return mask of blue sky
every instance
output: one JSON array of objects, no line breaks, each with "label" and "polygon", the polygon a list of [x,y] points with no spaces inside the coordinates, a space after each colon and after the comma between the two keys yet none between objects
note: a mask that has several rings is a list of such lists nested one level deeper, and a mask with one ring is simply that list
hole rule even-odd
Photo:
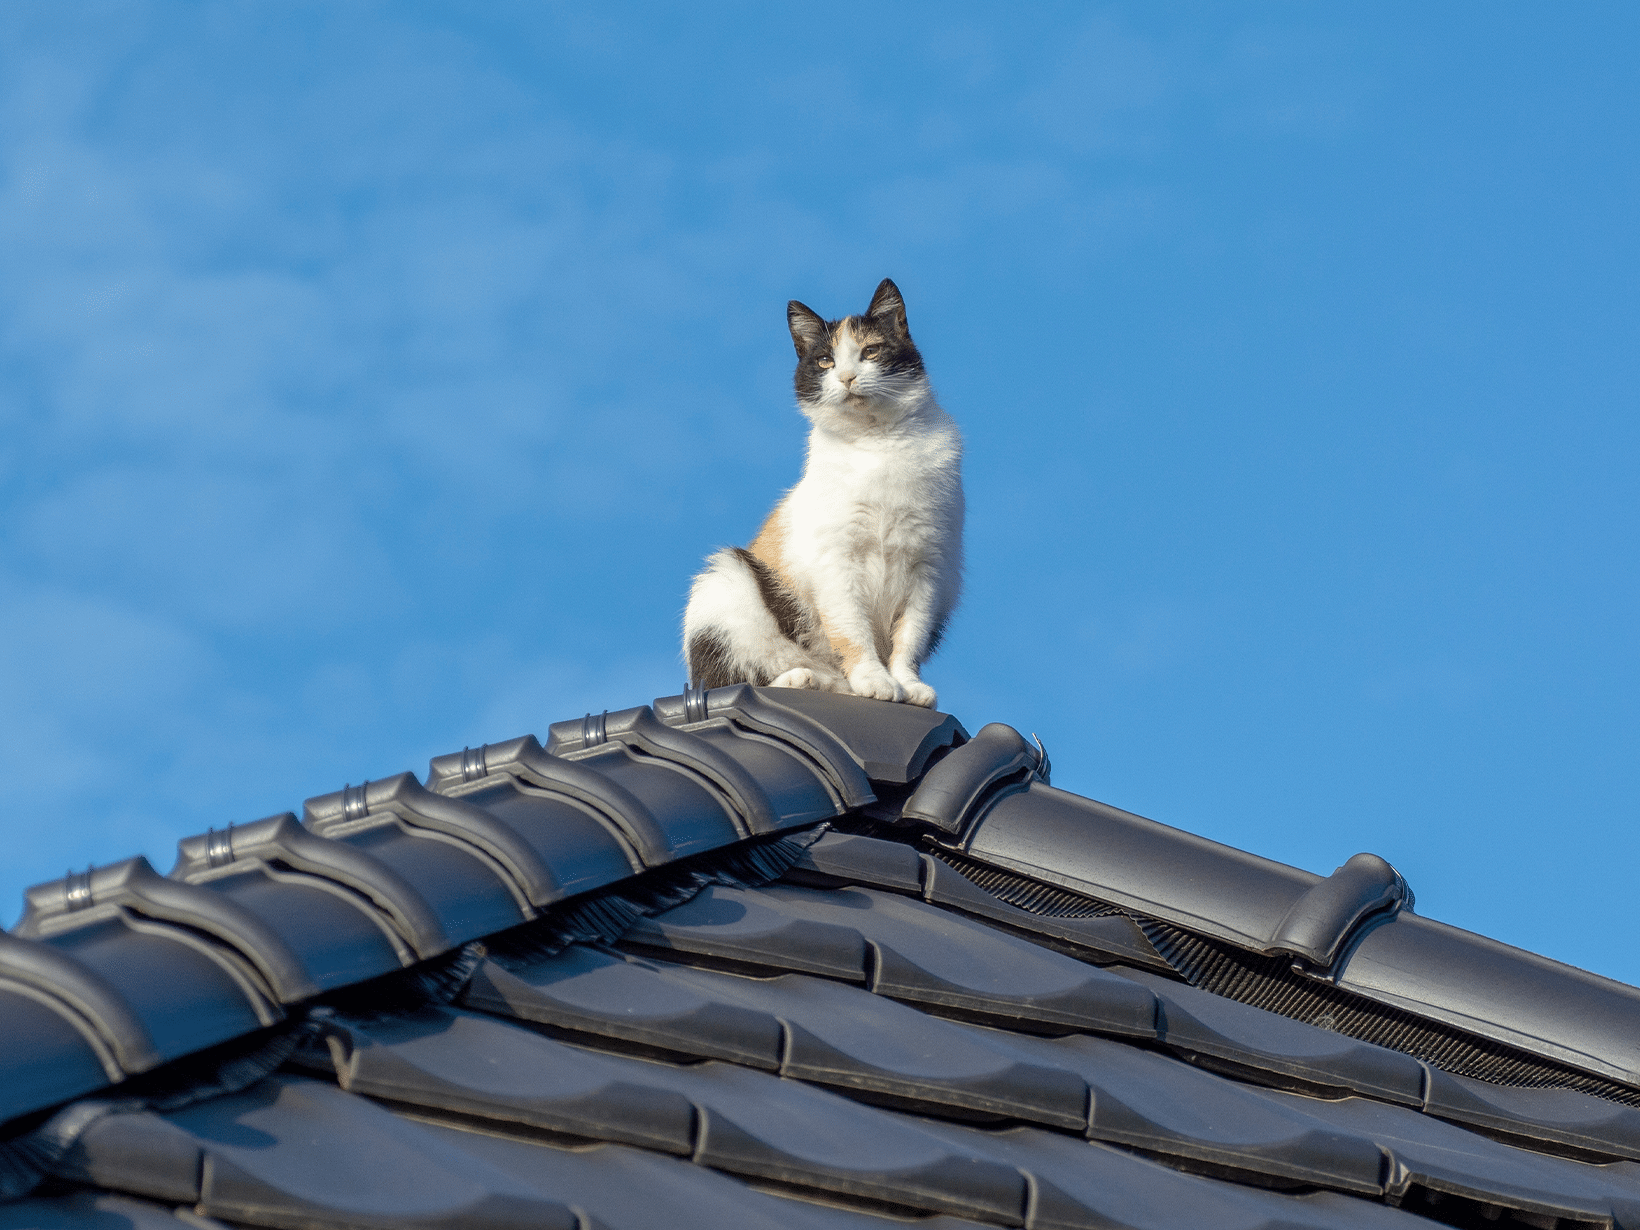
[{"label": "blue sky", "polygon": [[1635,485],[1640,176],[1633,6],[1167,4],[991,6],[126,3],[8,4],[0,12],[0,763],[7,785],[0,919],[14,919],[25,884],[140,851],[168,869],[176,837],[290,808],[321,791],[426,764],[428,756],[678,690],[676,628],[689,575],[710,547],[747,538],[801,463],[783,304],[797,296],[828,315],[860,310],[883,275],[897,279],[934,381],[969,440],[968,596],[928,677],[970,729],[998,719],[1043,736],[1064,787],[1323,873],[1363,848],[1385,855],[1413,882],[1421,912],[1629,981],[1640,981],[1640,812]]}]

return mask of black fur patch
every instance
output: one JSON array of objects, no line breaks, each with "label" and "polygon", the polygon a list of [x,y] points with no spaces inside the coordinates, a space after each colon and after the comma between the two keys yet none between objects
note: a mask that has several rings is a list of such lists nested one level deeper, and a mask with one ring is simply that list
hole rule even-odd
[{"label": "black fur patch", "polygon": [[923,663],[937,652],[945,637],[948,625],[948,619],[941,619],[932,629],[927,644],[917,664],[919,668]]},{"label": "black fur patch", "polygon": [[880,317],[855,317],[857,333],[863,344],[876,343],[883,347],[873,359],[886,374],[913,377],[922,375],[925,369],[921,355],[907,331],[891,327],[890,322]]},{"label": "black fur patch", "polygon": [[689,673],[693,683],[700,688],[717,688],[748,681],[737,677],[730,664],[731,660],[727,643],[715,632],[700,632],[690,640],[687,651]]},{"label": "black fur patch", "polygon": [[795,643],[803,645],[808,628],[808,621],[800,603],[772,569],[745,548],[735,547],[734,551],[755,578],[764,604],[773,616],[781,634]]}]

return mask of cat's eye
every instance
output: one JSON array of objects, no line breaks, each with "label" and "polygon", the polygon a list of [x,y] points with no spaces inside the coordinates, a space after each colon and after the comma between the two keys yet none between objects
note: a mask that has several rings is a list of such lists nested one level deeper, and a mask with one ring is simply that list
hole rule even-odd
[{"label": "cat's eye", "polygon": [[828,356],[821,356],[816,359],[816,365],[823,370],[828,369],[834,366],[834,360]]},{"label": "cat's eye", "polygon": [[861,354],[862,358],[869,360],[873,359],[877,356],[881,349],[881,345],[869,345],[862,349]]}]

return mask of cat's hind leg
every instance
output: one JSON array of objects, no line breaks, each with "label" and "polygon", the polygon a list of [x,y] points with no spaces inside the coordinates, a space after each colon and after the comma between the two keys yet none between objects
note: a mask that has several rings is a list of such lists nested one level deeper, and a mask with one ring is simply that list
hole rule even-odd
[{"label": "cat's hind leg", "polygon": [[684,650],[691,681],[708,688],[740,683],[847,691],[847,684],[838,670],[799,643],[811,621],[799,602],[760,560],[740,548],[729,548],[714,553],[693,583],[684,622]]}]

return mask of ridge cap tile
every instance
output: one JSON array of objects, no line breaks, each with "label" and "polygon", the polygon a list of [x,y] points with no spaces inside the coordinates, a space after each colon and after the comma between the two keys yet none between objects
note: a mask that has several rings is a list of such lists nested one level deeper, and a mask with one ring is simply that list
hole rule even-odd
[{"label": "ridge cap tile", "polygon": [[[284,812],[240,825],[183,838],[178,843],[178,858],[168,878],[183,884],[209,880],[211,872],[241,861],[273,865],[345,888],[382,915],[419,959],[435,956],[456,945],[445,934],[436,913],[414,885],[389,864],[350,844],[319,836],[303,826],[292,812]],[[362,803],[365,787],[358,788]]]},{"label": "ridge cap tile", "polygon": [[772,701],[748,684],[709,690],[691,687],[683,694],[655,699],[652,706],[658,718],[669,725],[682,726],[698,733],[714,728],[731,730],[743,737],[758,737],[775,742],[795,760],[817,773],[832,795],[839,812],[861,807],[876,801],[869,779],[850,751],[832,731],[813,718]]},{"label": "ridge cap tile", "polygon": [[[710,741],[660,722],[648,705],[590,717],[551,724],[546,754],[596,770],[625,788],[642,801],[664,830],[672,858],[680,857],[780,828],[772,806],[760,784],[735,760]],[[597,727],[588,738],[588,725]]]},{"label": "ridge cap tile", "polygon": [[1145,914],[1261,951],[1295,901],[1323,877],[1034,780],[1024,788],[998,798],[972,828],[961,849],[971,857],[1003,866]]},{"label": "ridge cap tile", "polygon": [[755,688],[757,695],[769,705],[794,711],[822,725],[842,743],[872,781],[896,785],[909,784],[921,776],[934,752],[968,741],[968,733],[954,716],[905,704],[803,689]]},{"label": "ridge cap tile", "polygon": [[243,1036],[282,1020],[283,1014],[252,965],[232,950],[186,928],[133,915],[119,904],[86,908],[71,928],[60,929],[38,940],[92,969],[132,1009],[152,1044],[155,1064]]}]

